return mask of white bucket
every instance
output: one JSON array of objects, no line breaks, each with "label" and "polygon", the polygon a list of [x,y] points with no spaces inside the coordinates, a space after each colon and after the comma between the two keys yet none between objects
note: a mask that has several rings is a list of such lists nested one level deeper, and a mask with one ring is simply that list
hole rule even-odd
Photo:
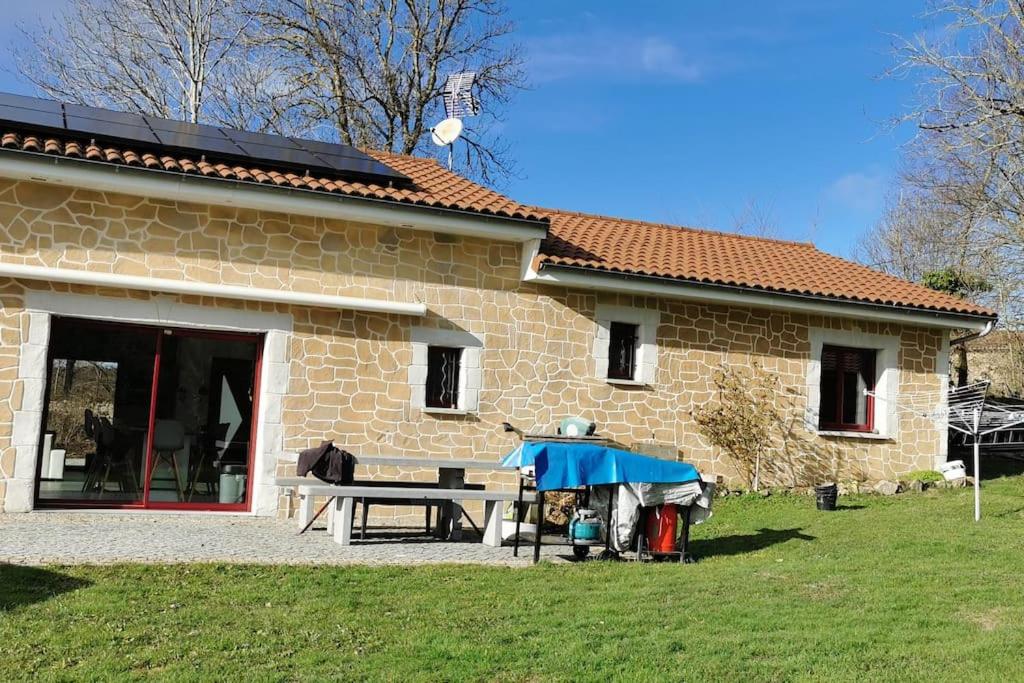
[{"label": "white bucket", "polygon": [[954,460],[939,465],[939,472],[943,474],[945,480],[950,481],[964,478],[967,476],[964,462],[961,460]]}]

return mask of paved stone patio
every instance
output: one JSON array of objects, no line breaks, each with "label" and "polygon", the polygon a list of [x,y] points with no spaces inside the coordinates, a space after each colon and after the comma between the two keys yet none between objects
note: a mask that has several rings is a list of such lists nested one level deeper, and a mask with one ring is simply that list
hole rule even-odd
[{"label": "paved stone patio", "polygon": [[[195,562],[223,562],[267,564],[366,565],[406,565],[452,563],[515,566],[528,566],[533,546],[521,549],[519,558],[513,557],[511,546],[496,548],[483,545],[470,528],[461,542],[442,542],[426,536],[421,529],[370,528],[365,541],[354,540],[348,548],[337,545],[321,527],[300,536],[294,522],[275,519],[222,515],[80,512],[36,512],[24,514],[0,514],[0,563],[29,564],[106,564],[122,562],[164,563]],[[550,545],[542,547],[542,559],[563,562],[570,551],[564,546]]]}]

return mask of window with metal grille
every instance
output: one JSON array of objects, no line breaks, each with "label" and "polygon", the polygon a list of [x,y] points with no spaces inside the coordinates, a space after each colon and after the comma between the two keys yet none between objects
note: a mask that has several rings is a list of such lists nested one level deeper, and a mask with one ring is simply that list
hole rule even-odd
[{"label": "window with metal grille", "polygon": [[610,327],[610,336],[608,358],[608,379],[632,380],[636,379],[636,356],[638,336],[638,325],[629,323],[611,322]]},{"label": "window with metal grille", "polygon": [[429,346],[427,352],[427,367],[425,405],[429,408],[457,409],[459,401],[459,378],[462,348]]},{"label": "window with metal grille", "polygon": [[823,346],[821,366],[819,429],[845,431],[872,431],[874,424],[874,398],[864,394],[865,390],[873,391],[875,387],[875,372],[876,350]]}]

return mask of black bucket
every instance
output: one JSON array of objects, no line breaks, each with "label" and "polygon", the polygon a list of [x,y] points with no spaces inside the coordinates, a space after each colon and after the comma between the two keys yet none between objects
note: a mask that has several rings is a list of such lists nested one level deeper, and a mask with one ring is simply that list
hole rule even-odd
[{"label": "black bucket", "polygon": [[836,510],[838,493],[837,484],[826,484],[815,487],[816,502],[818,510],[828,511],[832,511]]}]

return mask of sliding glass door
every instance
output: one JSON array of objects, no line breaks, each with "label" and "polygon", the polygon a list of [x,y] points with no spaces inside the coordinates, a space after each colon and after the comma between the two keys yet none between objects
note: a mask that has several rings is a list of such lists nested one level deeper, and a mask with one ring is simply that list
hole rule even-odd
[{"label": "sliding glass door", "polygon": [[41,504],[86,501],[99,505],[142,504],[151,398],[158,338],[151,330],[116,327],[54,317],[51,326],[47,404],[40,449],[37,499]]},{"label": "sliding glass door", "polygon": [[147,494],[152,507],[245,505],[247,501],[249,458],[251,448],[257,348],[251,339],[232,336],[171,332],[162,337],[153,431],[152,458]]},{"label": "sliding glass door", "polygon": [[69,318],[52,319],[45,419],[40,444],[37,501],[41,506],[132,507],[183,509],[243,510],[248,507],[261,340],[258,336],[103,323]]}]

